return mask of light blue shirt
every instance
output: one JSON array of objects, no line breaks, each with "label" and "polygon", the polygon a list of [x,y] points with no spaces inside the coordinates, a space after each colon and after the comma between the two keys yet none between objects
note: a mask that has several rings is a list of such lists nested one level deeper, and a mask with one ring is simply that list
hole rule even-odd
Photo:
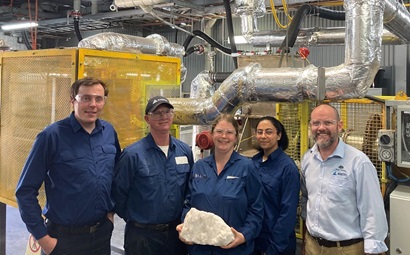
[{"label": "light blue shirt", "polygon": [[307,229],[311,235],[334,241],[338,241],[359,238],[364,238],[364,245],[365,253],[377,254],[389,250],[383,241],[387,235],[388,227],[376,169],[366,155],[357,149],[345,143],[339,139],[338,145],[334,152],[324,161],[321,156],[316,145],[306,152],[302,160],[302,216],[306,221]]}]

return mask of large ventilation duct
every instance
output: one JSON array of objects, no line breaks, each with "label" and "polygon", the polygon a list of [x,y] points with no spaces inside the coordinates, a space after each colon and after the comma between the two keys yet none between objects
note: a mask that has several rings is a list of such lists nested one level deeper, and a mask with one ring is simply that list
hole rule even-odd
[{"label": "large ventilation duct", "polygon": [[[328,28],[314,27],[312,28],[301,28],[295,43],[295,45],[306,46],[316,46],[339,45],[345,45],[345,27],[336,27]],[[264,48],[268,45],[272,47],[279,47],[282,43],[285,38],[287,31],[285,30],[277,30],[273,31],[266,31],[256,32],[251,36],[249,36],[248,43],[255,47],[262,47]],[[407,43],[392,33],[384,29],[382,36],[382,45],[400,45]]]},{"label": "large ventilation duct", "polygon": [[141,6],[141,5],[150,6],[169,2],[166,0],[115,0],[114,3],[115,6],[119,8],[125,8]]},{"label": "large ventilation duct", "polygon": [[[175,98],[170,100],[174,107],[176,114],[174,122],[178,124],[208,124],[218,115],[222,112],[231,112],[240,107],[243,102],[264,101],[278,101],[299,102],[307,99],[318,100],[319,68],[312,65],[302,68],[262,68],[257,64],[251,64],[244,68],[236,69],[221,85],[211,98],[190,100]],[[325,68],[325,95],[327,99],[344,99],[364,97],[379,68],[381,56],[381,39],[383,28],[383,22],[384,0],[344,0],[346,14],[345,49],[345,63],[336,67]]]},{"label": "large ventilation duct", "polygon": [[385,27],[394,34],[407,42],[410,42],[410,14],[405,7],[400,1],[394,0],[385,0],[384,23]]},{"label": "large ventilation duct", "polygon": [[[382,41],[383,44],[392,44],[390,45],[406,44],[410,42],[410,33],[406,32],[410,30],[410,14],[403,5],[396,0],[385,0],[384,20],[384,24],[390,32],[386,31],[383,32]],[[286,30],[258,32],[255,16],[250,12],[241,12],[237,11],[236,14],[240,16],[241,20],[242,34],[249,44],[255,47],[265,47],[268,45],[276,47],[281,45],[286,35]],[[313,46],[339,44],[343,44],[345,41],[345,28],[309,28],[307,29],[301,29],[298,37],[296,41],[296,45]]]},{"label": "large ventilation duct", "polygon": [[173,43],[169,43],[165,37],[155,34],[149,36],[145,38],[141,37],[110,32],[104,32],[106,33],[101,33],[85,38],[80,42],[79,41],[78,47],[82,48],[99,49],[103,49],[115,51],[123,51],[137,53],[151,54],[173,56],[178,57],[182,57],[185,53],[184,47],[178,44]]},{"label": "large ventilation duct", "polygon": [[141,37],[110,32],[103,33],[100,33],[86,38],[80,41],[78,45],[79,48],[102,49],[114,51],[123,51],[136,53],[151,54],[178,57],[181,59],[181,85],[185,80],[187,72],[183,64],[182,59],[185,53],[184,47],[178,44],[168,42],[166,38],[157,34],[153,34],[145,38]]}]

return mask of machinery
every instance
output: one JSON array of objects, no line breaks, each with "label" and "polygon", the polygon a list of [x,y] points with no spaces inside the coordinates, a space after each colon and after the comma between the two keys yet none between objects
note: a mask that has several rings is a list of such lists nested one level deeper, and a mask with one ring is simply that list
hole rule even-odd
[{"label": "machinery", "polygon": [[[101,117],[113,124],[116,128],[121,146],[123,148],[145,136],[148,131],[147,125],[144,120],[146,102],[154,95],[162,95],[168,97],[180,97],[180,59],[175,57],[158,56],[130,53],[72,48],[73,49],[56,49],[0,53],[1,73],[0,79],[1,95],[0,161],[0,202],[11,205],[16,206],[14,193],[18,179],[25,161],[37,134],[48,125],[68,116],[71,112],[70,103],[70,86],[77,79],[84,77],[96,77],[105,81],[109,91],[108,99]],[[178,130],[175,125],[171,130],[172,134],[178,136]],[[44,194],[40,193],[39,200],[44,203]]]},{"label": "machinery", "polygon": [[390,254],[410,254],[410,245],[406,236],[410,222],[407,213],[410,209],[410,127],[410,103],[404,95],[403,100],[386,100],[386,129],[381,129],[378,133],[378,151],[379,159],[385,162],[388,178],[392,180],[393,185],[391,189],[395,188],[390,195]]}]

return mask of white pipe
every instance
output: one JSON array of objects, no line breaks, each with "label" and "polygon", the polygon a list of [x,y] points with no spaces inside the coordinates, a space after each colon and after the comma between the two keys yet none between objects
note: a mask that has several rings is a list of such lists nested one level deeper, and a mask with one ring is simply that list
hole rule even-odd
[{"label": "white pipe", "polygon": [[73,3],[73,7],[74,11],[81,11],[81,0],[74,0]]}]

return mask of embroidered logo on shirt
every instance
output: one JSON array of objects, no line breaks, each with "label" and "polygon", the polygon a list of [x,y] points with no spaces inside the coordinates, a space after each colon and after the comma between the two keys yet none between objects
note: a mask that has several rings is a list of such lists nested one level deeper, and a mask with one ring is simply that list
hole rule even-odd
[{"label": "embroidered logo on shirt", "polygon": [[193,174],[194,175],[191,177],[195,178],[207,178],[207,176],[205,175],[197,174]]},{"label": "embroidered logo on shirt", "polygon": [[337,176],[341,176],[345,177],[347,176],[347,172],[341,164],[340,166],[339,166],[333,171],[333,175]]}]

